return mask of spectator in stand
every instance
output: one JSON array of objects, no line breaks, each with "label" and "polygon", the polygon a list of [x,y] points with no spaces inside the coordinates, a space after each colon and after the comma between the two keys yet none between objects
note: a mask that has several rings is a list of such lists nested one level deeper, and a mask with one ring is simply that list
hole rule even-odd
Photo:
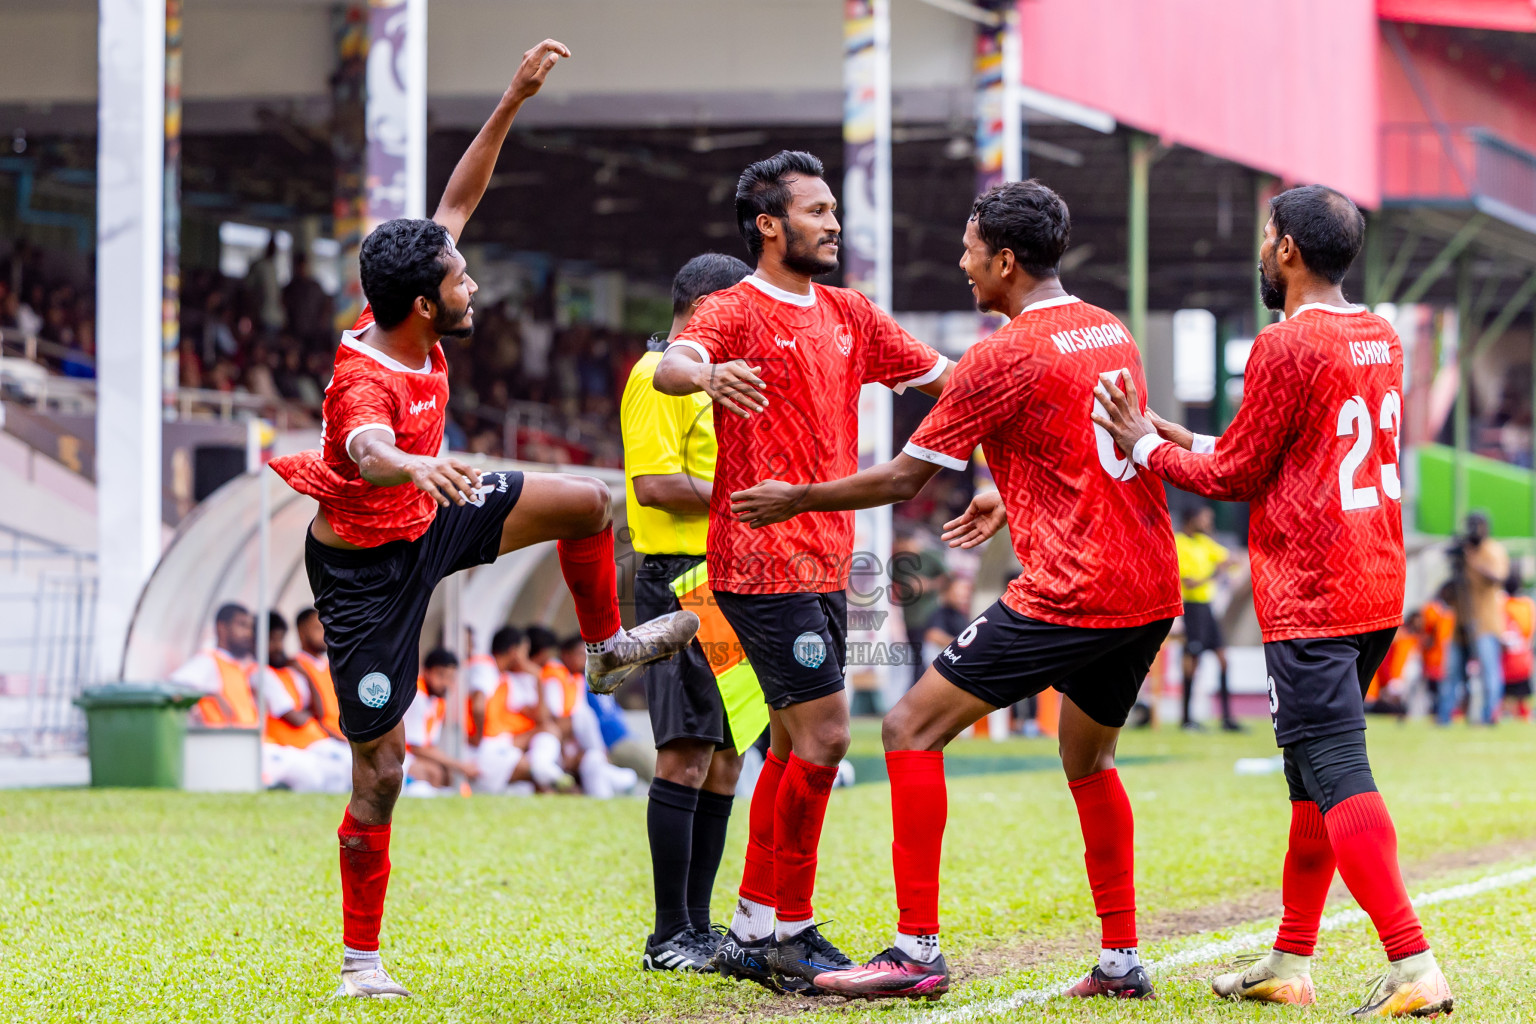
[{"label": "spectator in stand", "polygon": [[1536,632],[1536,604],[1530,596],[1521,594],[1523,583],[1519,568],[1512,568],[1506,582],[1505,627],[1503,638],[1504,713],[1522,721],[1530,721],[1529,700],[1532,694],[1533,632]]},{"label": "spectator in stand", "polygon": [[288,624],[276,611],[270,613],[267,664],[258,671],[260,690],[267,708],[262,748],[262,771],[264,784],[271,788],[284,788],[297,792],[347,793],[351,788],[352,764],[350,745],[328,735],[320,723],[318,710],[311,703],[312,694],[285,651]]},{"label": "spectator in stand", "polygon": [[250,264],[245,280],[245,288],[255,324],[259,329],[262,337],[269,339],[274,338],[283,328],[286,315],[277,267],[278,246],[275,233],[269,240],[263,256]]},{"label": "spectator in stand", "polygon": [[585,794],[600,799],[606,799],[632,790],[638,784],[638,772],[613,764],[609,756],[598,716],[585,698],[587,691],[584,675],[586,660],[586,644],[578,633],[561,641],[557,663],[564,672],[549,672],[550,665],[546,664],[545,698],[553,713],[557,707],[563,712],[562,722],[569,725],[569,755],[573,762]]},{"label": "spectator in stand", "polygon": [[170,681],[205,695],[191,711],[194,722],[210,727],[257,727],[257,705],[249,682],[254,665],[255,632],[254,619],[250,611],[238,603],[227,603],[217,610],[214,625],[215,643],[213,647],[200,652],[171,674]]},{"label": "spectator in stand", "polygon": [[310,706],[328,735],[339,740],[344,740],[339,728],[339,708],[329,664],[325,634],[316,609],[310,607],[303,610],[296,616],[295,623],[299,649],[294,656],[294,665],[308,680],[312,696]]},{"label": "spectator in stand", "polygon": [[333,303],[320,284],[311,276],[307,252],[301,249],[294,254],[291,280],[283,289],[281,296],[287,332],[299,342],[302,352],[323,352],[328,359],[333,353],[335,338],[333,319]]},{"label": "spectator in stand", "polygon": [[1191,701],[1199,661],[1205,652],[1214,653],[1219,670],[1218,678],[1223,730],[1242,731],[1242,727],[1232,715],[1224,637],[1212,607],[1217,579],[1237,562],[1227,550],[1210,536],[1214,526],[1214,512],[1207,506],[1197,506],[1184,511],[1181,530],[1174,535],[1182,586],[1184,631],[1182,728],[1198,730],[1203,727],[1191,717]]},{"label": "spectator in stand", "polygon": [[1482,724],[1494,725],[1503,697],[1502,661],[1506,595],[1504,585],[1510,573],[1510,562],[1503,546],[1489,535],[1490,525],[1487,514],[1474,512],[1467,516],[1465,538],[1460,542],[1459,553],[1465,634],[1467,649],[1464,656],[1457,657],[1457,648],[1453,647],[1446,668],[1446,679],[1439,696],[1437,719],[1442,725],[1449,724],[1467,680],[1467,662],[1475,655],[1479,666],[1482,694]]},{"label": "spectator in stand", "polygon": [[[574,788],[575,780],[561,765],[562,744],[543,697],[536,667],[529,659],[529,637],[522,630],[508,625],[492,636],[492,675],[482,663],[475,665],[470,682],[471,691],[484,694],[483,714],[476,730],[480,737],[475,754],[480,773],[477,788],[486,793],[503,793],[513,786],[565,792]],[[494,684],[488,695],[484,689],[494,678]]]},{"label": "spectator in stand", "polygon": [[458,673],[459,661],[453,652],[438,647],[427,654],[417,681],[417,694],[402,720],[407,750],[404,766],[407,781],[403,789],[405,795],[432,795],[451,786],[455,772],[469,782],[479,778],[479,766],[452,757],[441,746],[442,729],[446,718],[447,702]]},{"label": "spectator in stand", "polygon": [[951,576],[943,588],[940,603],[928,620],[922,635],[924,666],[928,665],[972,620],[973,585],[971,580],[958,576]]}]

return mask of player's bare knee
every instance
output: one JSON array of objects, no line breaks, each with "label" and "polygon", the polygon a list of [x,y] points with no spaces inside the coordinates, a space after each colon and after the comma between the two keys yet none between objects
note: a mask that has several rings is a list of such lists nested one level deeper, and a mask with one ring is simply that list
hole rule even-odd
[{"label": "player's bare knee", "polygon": [[916,749],[914,745],[916,738],[913,728],[913,715],[899,703],[882,720],[882,738],[883,746],[886,751],[896,751]]},{"label": "player's bare knee", "polygon": [[573,522],[588,534],[598,533],[609,525],[611,518],[611,495],[608,487],[603,481],[592,478],[576,478],[580,485],[579,494],[573,497],[569,513]]}]

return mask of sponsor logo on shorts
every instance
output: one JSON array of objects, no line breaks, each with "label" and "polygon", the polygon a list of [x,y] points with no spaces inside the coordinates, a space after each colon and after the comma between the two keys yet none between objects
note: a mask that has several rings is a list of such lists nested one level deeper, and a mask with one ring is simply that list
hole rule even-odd
[{"label": "sponsor logo on shorts", "polygon": [[961,654],[955,650],[953,646],[948,646],[941,653],[944,658],[951,663],[956,663],[961,659]]},{"label": "sponsor logo on shorts", "polygon": [[379,672],[373,672],[364,676],[359,682],[357,691],[360,701],[367,706],[377,709],[382,708],[387,704],[392,691],[391,683],[387,676]]},{"label": "sponsor logo on shorts", "polygon": [[[482,484],[474,490],[470,503],[479,508],[484,505],[486,495],[492,493],[504,493],[508,491],[507,474],[503,472],[481,474]],[[492,477],[498,478],[492,483]]]},{"label": "sponsor logo on shorts", "polygon": [[793,643],[792,649],[795,660],[803,666],[812,669],[820,667],[826,659],[826,644],[822,637],[815,632],[807,631],[799,635]]}]

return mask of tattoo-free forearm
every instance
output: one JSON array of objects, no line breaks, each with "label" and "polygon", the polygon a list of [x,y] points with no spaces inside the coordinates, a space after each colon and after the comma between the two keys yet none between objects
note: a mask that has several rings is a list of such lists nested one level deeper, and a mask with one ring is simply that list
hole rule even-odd
[{"label": "tattoo-free forearm", "polygon": [[685,473],[639,475],[632,480],[636,498],[640,505],[661,510],[676,515],[700,515],[708,513],[712,494],[712,482],[693,477]]},{"label": "tattoo-free forearm", "polygon": [[937,465],[912,458],[903,454],[890,461],[844,478],[810,485],[797,511],[840,511],[870,508],[907,500],[915,496],[939,469]]},{"label": "tattoo-free forearm", "polygon": [[462,156],[449,179],[440,203],[439,211],[452,211],[460,221],[467,221],[477,207],[488,187],[508,132],[524,100],[509,88],[503,95],[495,110]]},{"label": "tattoo-free forearm", "polygon": [[703,390],[699,377],[702,370],[709,365],[682,351],[668,351],[658,365],[653,377],[653,386],[660,393],[675,396],[687,396]]},{"label": "tattoo-free forearm", "polygon": [[416,458],[401,451],[385,439],[382,431],[362,434],[354,443],[354,453],[361,478],[376,486],[387,487],[407,483],[411,479],[408,470],[410,460]]}]

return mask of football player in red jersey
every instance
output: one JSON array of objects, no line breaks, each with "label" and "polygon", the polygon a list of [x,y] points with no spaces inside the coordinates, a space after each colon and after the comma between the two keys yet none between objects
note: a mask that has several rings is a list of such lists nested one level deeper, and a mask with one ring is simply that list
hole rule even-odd
[{"label": "football player in red jersey", "polygon": [[344,333],[324,403],[323,448],[273,460],[272,466],[292,487],[317,499],[320,507],[306,538],[306,568],[326,637],[343,731],[353,750],[353,792],[340,829],[344,956],[338,996],[397,997],[409,995],[381,966],[378,937],[388,879],[390,822],[402,782],[406,744],[402,720],[416,693],[417,647],[430,597],[441,578],[535,543],[554,540],[588,651],[588,678],[593,688],[607,693],[643,664],[686,647],[698,626],[697,616],[685,611],[625,631],[620,627],[608,488],[597,480],[571,476],[480,472],[458,459],[441,455],[449,388],[440,337],[470,335],[475,286],[454,243],[483,195],[515,114],[569,50],[548,39],[527,52],[496,110],[456,166],[433,220],[399,219],[382,224],[363,241],[359,266],[368,307],[353,329]]},{"label": "football player in red jersey", "polygon": [[1135,463],[1176,486],[1212,498],[1251,502],[1250,539],[1256,609],[1263,634],[1271,712],[1292,801],[1292,820],[1283,876],[1284,914],[1272,952],[1243,972],[1221,975],[1212,984],[1222,997],[1309,1004],[1315,997],[1309,969],[1321,915],[1335,869],[1378,930],[1391,966],[1355,1014],[1361,1018],[1449,1013],[1453,1000],[1406,892],[1398,865],[1395,827],[1373,780],[1365,744],[1364,695],[1400,624],[1406,587],[1399,468],[1403,356],[1398,338],[1386,320],[1346,301],[1340,284],[1363,242],[1365,220],[1350,199],[1324,186],[1294,188],[1272,199],[1260,254],[1261,289],[1266,306],[1283,311],[1286,319],[1258,333],[1244,375],[1245,400],[1228,430],[1217,440],[1142,415],[1134,381],[1122,392],[1113,382],[1102,385],[1100,422]]},{"label": "football player in red jersey", "polygon": [[757,532],[729,514],[729,494],[769,475],[805,483],[856,471],[859,393],[866,382],[939,394],[948,378],[947,359],[917,341],[859,292],[813,284],[813,278],[836,270],[840,239],[835,201],[820,161],[808,153],[786,151],[746,168],[737,186],[737,221],[757,265],[754,275],[707,298],[654,372],[654,387],[666,394],[706,393],[732,415],[715,416],[718,450],[707,545],[708,583],[756,672],[770,710],[772,745],[751,800],[748,850],[736,916],[713,962],[724,975],[749,978],[776,990],[808,991],[815,974],[853,965],[811,922],[817,850],[829,794],[849,741],[849,715],[843,680],[847,611],[846,589],[853,546],[853,515],[842,511],[816,514]]},{"label": "football player in red jersey", "polygon": [[1153,990],[1137,955],[1132,809],[1113,762],[1117,739],[1155,655],[1181,609],[1177,559],[1162,484],[1118,455],[1110,436],[1091,422],[1096,384],[1107,373],[1143,379],[1138,349],[1117,318],[1068,294],[1057,276],[1071,228],[1066,204],[1037,180],[1002,185],[977,198],[965,229],[962,263],[980,308],[1008,315],[1011,322],[962,356],[943,395],[896,459],[843,479],[809,485],[772,479],[732,495],[732,512],[756,527],[831,509],[863,508],[909,499],[942,467],[961,470],[980,444],[999,490],[979,495],[944,535],[955,546],[973,546],[1007,522],[1023,571],[1004,595],[955,638],[883,721],[894,825],[893,857],[899,916],[895,943],[858,970],[817,977],[817,987],[851,997],[940,997],[949,987],[949,970],[939,950],[938,888],[941,847],[947,809],[942,750],[958,733],[991,712],[1053,687],[1063,693],[1059,735],[1063,765],[1078,811],[1086,849],[1085,861],[1103,938],[1099,963],[1071,994],[1150,999]]}]

